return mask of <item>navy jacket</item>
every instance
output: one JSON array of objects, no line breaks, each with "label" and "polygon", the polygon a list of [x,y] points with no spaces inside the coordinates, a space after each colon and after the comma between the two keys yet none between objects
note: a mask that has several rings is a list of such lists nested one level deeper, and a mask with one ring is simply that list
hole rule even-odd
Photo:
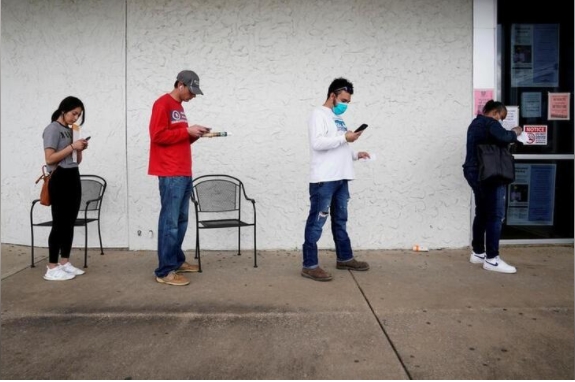
[{"label": "navy jacket", "polygon": [[478,115],[470,124],[467,131],[467,146],[465,162],[463,165],[464,168],[469,167],[478,167],[477,154],[477,145],[482,144],[495,144],[501,146],[506,146],[513,142],[517,142],[517,136],[515,132],[507,130],[498,121],[493,118],[482,115]]}]

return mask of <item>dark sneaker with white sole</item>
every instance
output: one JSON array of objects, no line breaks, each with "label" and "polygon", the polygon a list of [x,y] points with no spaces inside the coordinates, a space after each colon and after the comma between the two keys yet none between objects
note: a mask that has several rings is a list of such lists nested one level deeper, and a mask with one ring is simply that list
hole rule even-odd
[{"label": "dark sneaker with white sole", "polygon": [[336,266],[337,269],[349,270],[360,271],[366,271],[370,268],[368,263],[363,261],[358,261],[354,258],[351,259],[351,260],[344,262],[337,261]]},{"label": "dark sneaker with white sole", "polygon": [[492,258],[485,258],[483,265],[483,269],[490,271],[498,272],[503,273],[512,274],[517,272],[516,268],[508,264],[504,261],[498,256]]}]

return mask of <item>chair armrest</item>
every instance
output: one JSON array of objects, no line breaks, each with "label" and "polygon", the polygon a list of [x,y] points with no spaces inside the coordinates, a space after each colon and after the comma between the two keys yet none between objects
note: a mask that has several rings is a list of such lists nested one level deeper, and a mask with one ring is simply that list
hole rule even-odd
[{"label": "chair armrest", "polygon": [[88,207],[91,203],[95,203],[103,199],[101,198],[103,197],[100,197],[95,199],[89,200],[87,200],[86,203],[86,209],[87,211]]},{"label": "chair armrest", "polygon": [[36,204],[37,203],[41,200],[40,199],[36,199],[32,201],[30,212],[30,222],[32,226],[34,223],[34,216],[33,211]]},{"label": "chair armrest", "polygon": [[32,215],[34,208],[36,204],[36,203],[40,202],[40,199],[36,199],[32,201],[30,212],[30,216],[32,219]]},{"label": "chair armrest", "polygon": [[257,212],[256,211],[256,204],[255,199],[249,198],[246,195],[246,200],[250,201],[252,203],[253,213],[253,218],[254,220],[253,223],[255,227],[257,217],[256,216]]},{"label": "chair armrest", "polygon": [[193,202],[195,206],[198,206],[200,201],[196,200],[194,192],[193,191],[190,195],[190,198],[192,202]]},{"label": "chair armrest", "polygon": [[251,203],[255,203],[255,200],[250,198],[247,196],[245,188],[242,182],[238,180],[240,189],[243,194],[244,198],[247,200],[253,202]]},{"label": "chair armrest", "polygon": [[241,189],[245,199],[248,201],[252,202],[252,204],[255,204],[255,199],[251,198],[248,197],[246,193],[245,188],[242,183],[241,188]]}]

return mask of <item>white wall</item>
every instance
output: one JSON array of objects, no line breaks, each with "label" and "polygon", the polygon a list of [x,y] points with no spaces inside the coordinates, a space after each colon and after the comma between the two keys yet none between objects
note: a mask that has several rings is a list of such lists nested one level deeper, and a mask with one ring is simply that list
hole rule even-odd
[{"label": "white wall", "polygon": [[[476,89],[494,89],[494,97],[497,92],[497,88],[495,71],[497,67],[496,62],[496,29],[497,25],[496,16],[497,0],[474,0],[473,31],[473,87]],[[469,114],[474,116],[475,110],[471,109]]]},{"label": "white wall", "polygon": [[[493,89],[495,98],[500,100],[495,71],[498,68],[496,62],[497,10],[497,0],[473,0],[473,89]],[[470,202],[469,226],[471,227],[473,223],[475,204],[472,196]],[[469,111],[470,119],[475,118],[476,112],[473,106]],[[470,229],[468,242],[471,243],[472,239],[472,233]],[[469,189],[471,196],[473,192]]]},{"label": "white wall", "polygon": [[[110,247],[128,247],[125,117],[125,6],[122,2],[111,0],[65,1],[3,0],[2,5],[2,89],[1,142],[2,242],[22,244],[30,244],[29,213],[32,199],[39,197],[40,185],[34,184],[44,162],[42,133],[61,100],[69,95],[77,96],[84,102],[86,109],[86,122],[83,129],[84,134],[92,136],[90,148],[86,151],[80,173],[94,173],[105,177],[109,185],[108,193],[103,208],[102,220],[104,243]],[[48,229],[37,229],[36,243],[47,246]],[[81,229],[76,231],[74,244],[83,246],[84,234]],[[98,237],[89,233],[89,245],[97,247]],[[49,208],[42,208],[41,216],[50,217]]]},{"label": "white wall", "polygon": [[[194,146],[194,176],[224,172],[243,179],[249,195],[258,201],[258,249],[301,248],[308,209],[308,165],[307,118],[312,108],[324,102],[328,85],[334,77],[345,76],[355,84],[356,93],[344,117],[351,128],[365,122],[371,126],[353,148],[378,154],[375,162],[355,164],[357,179],[351,185],[349,230],[354,248],[398,248],[420,243],[436,248],[465,246],[468,242],[470,193],[462,175],[466,128],[469,122],[472,88],[472,0],[389,0],[321,1],[231,0],[209,1],[175,0],[81,1],[76,9],[65,8],[66,1],[3,0],[2,5],[2,112],[2,152],[2,242],[28,243],[27,213],[30,201],[40,189],[32,184],[42,162],[41,133],[58,101],[70,92],[85,100],[93,139],[81,171],[105,174],[110,183],[104,211],[104,240],[106,246],[128,246],[132,249],[155,249],[159,200],[156,179],[147,175],[149,142],[148,125],[153,100],[171,89],[177,72],[188,67],[198,72],[205,95],[184,105],[189,121],[234,133],[231,137],[199,140]],[[219,230],[205,233],[205,248],[234,248],[234,233]],[[184,247],[194,248],[193,212]],[[319,246],[333,247],[330,230],[327,224]],[[31,154],[24,160],[12,161],[21,143]],[[58,59],[71,44],[70,63]],[[244,247],[251,248],[251,234],[245,229]],[[31,94],[40,103],[28,114]],[[23,135],[31,138],[22,144]]]}]

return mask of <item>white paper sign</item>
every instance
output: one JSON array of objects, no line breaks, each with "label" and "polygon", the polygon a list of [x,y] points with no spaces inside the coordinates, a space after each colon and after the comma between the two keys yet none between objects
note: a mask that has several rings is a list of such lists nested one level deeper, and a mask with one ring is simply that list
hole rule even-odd
[{"label": "white paper sign", "polygon": [[507,116],[502,122],[503,127],[509,130],[519,125],[519,106],[507,106]]}]

